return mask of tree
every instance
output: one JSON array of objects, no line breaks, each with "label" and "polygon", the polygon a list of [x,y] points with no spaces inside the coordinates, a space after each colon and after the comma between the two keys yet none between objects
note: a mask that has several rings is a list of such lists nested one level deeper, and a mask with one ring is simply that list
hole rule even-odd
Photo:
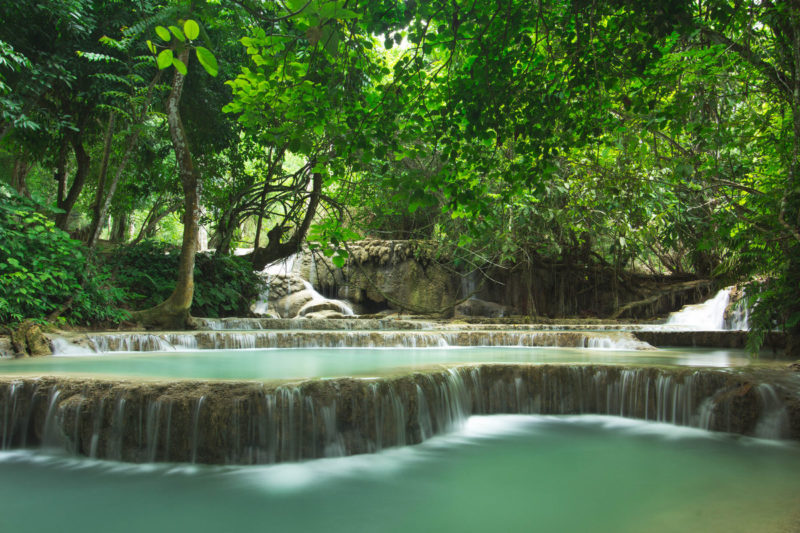
[{"label": "tree", "polygon": [[[199,190],[199,174],[195,166],[187,135],[181,118],[180,103],[191,53],[195,53],[198,61],[209,74],[215,77],[218,73],[218,65],[215,57],[208,49],[193,43],[200,35],[200,27],[193,19],[182,20],[183,29],[171,25],[169,29],[158,25],[155,31],[160,39],[170,45],[157,52],[157,62],[159,70],[174,67],[171,90],[166,103],[166,114],[184,196],[183,237],[175,289],[165,301],[155,307],[135,313],[133,318],[147,325],[181,329],[188,321],[194,290],[194,268],[198,239],[198,223],[200,215]],[[157,50],[153,42],[147,42],[154,55]]]}]

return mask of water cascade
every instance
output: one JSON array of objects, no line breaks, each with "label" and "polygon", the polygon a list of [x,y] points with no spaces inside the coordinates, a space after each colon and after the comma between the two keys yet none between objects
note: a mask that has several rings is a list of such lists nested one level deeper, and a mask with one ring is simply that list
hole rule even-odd
[{"label": "water cascade", "polygon": [[73,343],[58,342],[54,347],[56,355],[71,355],[81,344],[97,353],[120,352],[144,352],[173,351],[177,349],[235,349],[280,348],[392,347],[419,348],[465,346],[501,346],[556,347],[627,350],[652,350],[652,346],[639,340],[629,332],[531,331],[432,330],[355,330],[349,331],[296,329],[292,330],[238,331],[230,330],[218,330],[160,334],[130,333],[90,334],[73,338]]},{"label": "water cascade", "polygon": [[705,331],[730,330],[748,330],[748,315],[747,308],[741,301],[731,305],[731,294],[734,287],[728,287],[717,292],[713,298],[699,304],[688,305],[679,311],[669,315],[665,325]]},{"label": "water cascade", "polygon": [[341,378],[273,384],[253,382],[159,382],[72,378],[0,378],[0,443],[3,449],[48,444],[85,456],[135,462],[174,461],[220,464],[257,464],[376,452],[385,448],[412,444],[456,428],[471,414],[523,413],[528,414],[607,414],[756,436],[800,439],[800,395],[797,390],[741,373],[727,370],[597,366],[479,364],[437,369],[381,378]]},{"label": "water cascade", "polygon": [[258,315],[277,316],[285,318],[298,318],[302,317],[323,318],[355,316],[355,314],[349,303],[345,301],[326,298],[315,289],[313,284],[316,276],[316,266],[310,270],[311,280],[301,278],[296,271],[296,264],[298,260],[298,253],[285,259],[266,266],[260,274],[265,280],[267,285],[266,290],[260,296],[253,308],[253,312]]}]

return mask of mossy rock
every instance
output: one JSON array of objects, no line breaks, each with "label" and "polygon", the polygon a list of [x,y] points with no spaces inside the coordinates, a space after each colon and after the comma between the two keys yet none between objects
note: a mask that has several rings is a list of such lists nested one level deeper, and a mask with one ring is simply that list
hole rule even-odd
[{"label": "mossy rock", "polygon": [[11,333],[11,343],[17,357],[35,357],[52,355],[52,351],[50,341],[43,331],[40,325],[32,321],[24,321]]}]

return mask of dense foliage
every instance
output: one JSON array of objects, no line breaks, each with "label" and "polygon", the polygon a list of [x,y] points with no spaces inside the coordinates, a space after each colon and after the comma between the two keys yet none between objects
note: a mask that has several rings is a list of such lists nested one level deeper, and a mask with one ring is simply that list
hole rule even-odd
[{"label": "dense foliage", "polygon": [[[195,293],[191,311],[193,316],[206,317],[248,316],[251,305],[265,288],[263,279],[254,273],[251,265],[245,258],[234,256],[220,256],[209,254],[198,254],[195,267]],[[157,304],[169,296],[175,285],[175,276],[180,248],[167,243],[147,240],[138,244],[127,246],[112,254],[106,259],[106,264],[114,273],[114,284],[123,288],[130,294],[130,306],[134,309],[146,308]]]},{"label": "dense foliage", "polygon": [[119,308],[126,298],[126,292],[112,285],[108,269],[97,266],[88,259],[82,243],[72,239],[63,231],[55,227],[53,221],[47,217],[46,207],[18,195],[0,183],[0,288],[0,323],[15,322],[26,318],[45,319],[50,315],[59,314],[69,323],[82,324],[116,322],[129,316]]},{"label": "dense foliage", "polygon": [[582,0],[507,1],[297,0],[257,2],[71,0],[67,2],[24,0],[0,6],[0,177],[22,195],[36,194],[60,210],[46,217],[93,249],[99,236],[121,244],[153,237],[182,242],[178,297],[167,294],[166,272],[147,290],[146,276],[127,285],[155,304],[159,296],[174,300],[169,312],[185,312],[194,295],[206,313],[220,313],[221,294],[210,310],[208,295],[192,294],[192,259],[198,247],[194,226],[206,227],[220,262],[237,246],[256,248],[251,258],[256,267],[294,252],[307,238],[342,262],[346,254],[341,241],[356,234],[432,239],[465,270],[562,268],[584,278],[602,270],[606,279],[623,280],[630,271],[708,278],[721,283],[750,282],[757,329],[784,327],[800,334],[800,56],[800,1],[586,1]]}]

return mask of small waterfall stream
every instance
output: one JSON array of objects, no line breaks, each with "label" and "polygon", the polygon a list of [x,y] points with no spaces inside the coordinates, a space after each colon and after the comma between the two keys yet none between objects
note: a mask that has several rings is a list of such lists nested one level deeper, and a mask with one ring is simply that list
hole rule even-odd
[{"label": "small waterfall stream", "polygon": [[347,301],[326,298],[315,289],[314,285],[317,275],[315,256],[311,254],[312,266],[310,273],[311,280],[304,279],[297,274],[295,267],[298,260],[298,253],[287,258],[267,266],[259,273],[265,280],[267,285],[266,290],[259,297],[252,310],[256,315],[266,315],[279,316],[283,318],[299,318],[308,316],[319,318],[330,316],[355,316],[354,310]]},{"label": "small waterfall stream", "polygon": [[375,452],[385,448],[413,444],[457,427],[473,414],[607,414],[763,437],[800,439],[800,399],[797,392],[726,370],[697,370],[560,365],[532,365],[482,364],[460,366],[394,377],[367,379],[340,378],[274,385],[248,382],[141,382],[56,378],[0,379],[0,441],[3,449],[43,443],[86,456],[135,462],[174,461],[226,464],[268,463]]},{"label": "small waterfall stream", "polygon": [[[417,348],[477,346],[558,347],[593,349],[598,350],[652,350],[653,346],[639,340],[631,332],[617,331],[590,332],[574,331],[553,331],[451,330],[353,330],[349,331],[296,329],[252,331],[216,330],[185,333],[162,333],[157,335],[148,333],[92,334],[76,338],[77,344],[61,342],[53,346],[55,355],[85,355],[93,353],[128,352],[163,352],[179,350],[219,349],[293,348],[390,347]],[[81,352],[79,345],[85,346]]]},{"label": "small waterfall stream", "polygon": [[669,326],[677,326],[695,330],[708,331],[735,331],[748,329],[748,310],[744,302],[737,302],[732,306],[731,301],[731,294],[734,287],[727,287],[717,292],[714,297],[699,304],[688,305],[679,311],[670,314],[665,324]]}]

